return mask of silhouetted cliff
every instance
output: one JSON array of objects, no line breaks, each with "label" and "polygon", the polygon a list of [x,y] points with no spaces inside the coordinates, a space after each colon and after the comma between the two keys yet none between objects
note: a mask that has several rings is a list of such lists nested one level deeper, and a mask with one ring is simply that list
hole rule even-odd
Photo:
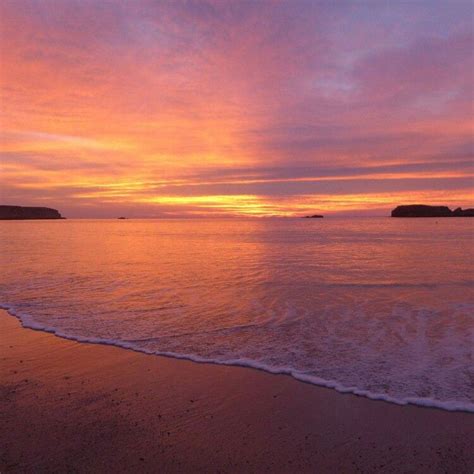
[{"label": "silhouetted cliff", "polygon": [[474,217],[474,209],[467,209],[463,210],[458,207],[455,211],[451,211],[449,207],[445,206],[414,205],[403,205],[401,206],[397,206],[391,213],[391,217]]},{"label": "silhouetted cliff", "polygon": [[453,217],[474,217],[474,209],[464,209],[458,208],[453,211]]},{"label": "silhouetted cliff", "polygon": [[63,219],[60,213],[56,210],[51,208],[43,207],[27,207],[4,205],[0,205],[0,220],[12,220],[35,219]]}]

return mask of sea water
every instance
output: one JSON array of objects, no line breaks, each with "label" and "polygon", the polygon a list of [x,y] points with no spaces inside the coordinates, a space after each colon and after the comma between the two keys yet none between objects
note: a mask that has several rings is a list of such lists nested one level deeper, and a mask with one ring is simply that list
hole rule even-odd
[{"label": "sea water", "polygon": [[411,403],[453,410],[474,411],[474,273],[474,219],[462,218],[428,219],[348,218],[316,219],[125,220],[0,221],[0,305],[21,320],[23,325],[77,340],[112,344],[134,350],[206,362],[247,366],[290,375],[302,381],[402,404]]}]

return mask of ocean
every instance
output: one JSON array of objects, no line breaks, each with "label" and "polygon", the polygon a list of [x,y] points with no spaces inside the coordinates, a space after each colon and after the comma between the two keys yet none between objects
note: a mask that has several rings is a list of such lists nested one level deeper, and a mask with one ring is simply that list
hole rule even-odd
[{"label": "ocean", "polygon": [[0,221],[0,306],[19,318],[24,326],[51,332],[74,340],[110,344],[143,352],[212,363],[246,366],[290,375],[299,380],[376,399],[474,412],[474,219],[462,218],[432,219],[346,218],[328,217],[324,219],[273,218],[257,219]]}]

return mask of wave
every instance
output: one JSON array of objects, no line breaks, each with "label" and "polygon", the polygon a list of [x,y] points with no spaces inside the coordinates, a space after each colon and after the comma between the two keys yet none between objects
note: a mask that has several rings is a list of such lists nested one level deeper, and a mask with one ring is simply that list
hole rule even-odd
[{"label": "wave", "polygon": [[0,303],[0,308],[5,310],[12,316],[20,320],[23,327],[50,333],[62,338],[79,342],[114,346],[146,354],[167,357],[176,359],[187,360],[198,363],[245,367],[264,371],[273,374],[279,374],[288,375],[301,382],[332,389],[344,394],[351,394],[375,400],[383,401],[399,405],[413,405],[440,409],[448,411],[457,411],[474,413],[474,403],[455,401],[440,401],[432,398],[412,397],[398,398],[382,393],[376,393],[354,386],[346,386],[335,380],[327,380],[298,371],[291,367],[281,366],[272,366],[248,358],[218,359],[202,357],[198,355],[146,349],[137,345],[135,341],[126,341],[114,339],[81,336],[67,333],[47,325],[37,323],[32,315],[17,312],[13,306]]}]

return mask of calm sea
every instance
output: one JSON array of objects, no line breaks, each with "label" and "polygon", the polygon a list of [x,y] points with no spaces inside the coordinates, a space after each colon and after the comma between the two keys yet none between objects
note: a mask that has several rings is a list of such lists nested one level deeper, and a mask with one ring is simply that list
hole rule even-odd
[{"label": "calm sea", "polygon": [[122,220],[0,221],[1,268],[0,304],[22,320],[24,326],[42,329],[73,339],[107,343],[154,354],[164,354],[200,361],[249,366],[280,373],[287,373],[300,380],[389,401],[474,411],[474,247],[474,219],[325,218],[316,220],[294,219],[175,220]]}]

